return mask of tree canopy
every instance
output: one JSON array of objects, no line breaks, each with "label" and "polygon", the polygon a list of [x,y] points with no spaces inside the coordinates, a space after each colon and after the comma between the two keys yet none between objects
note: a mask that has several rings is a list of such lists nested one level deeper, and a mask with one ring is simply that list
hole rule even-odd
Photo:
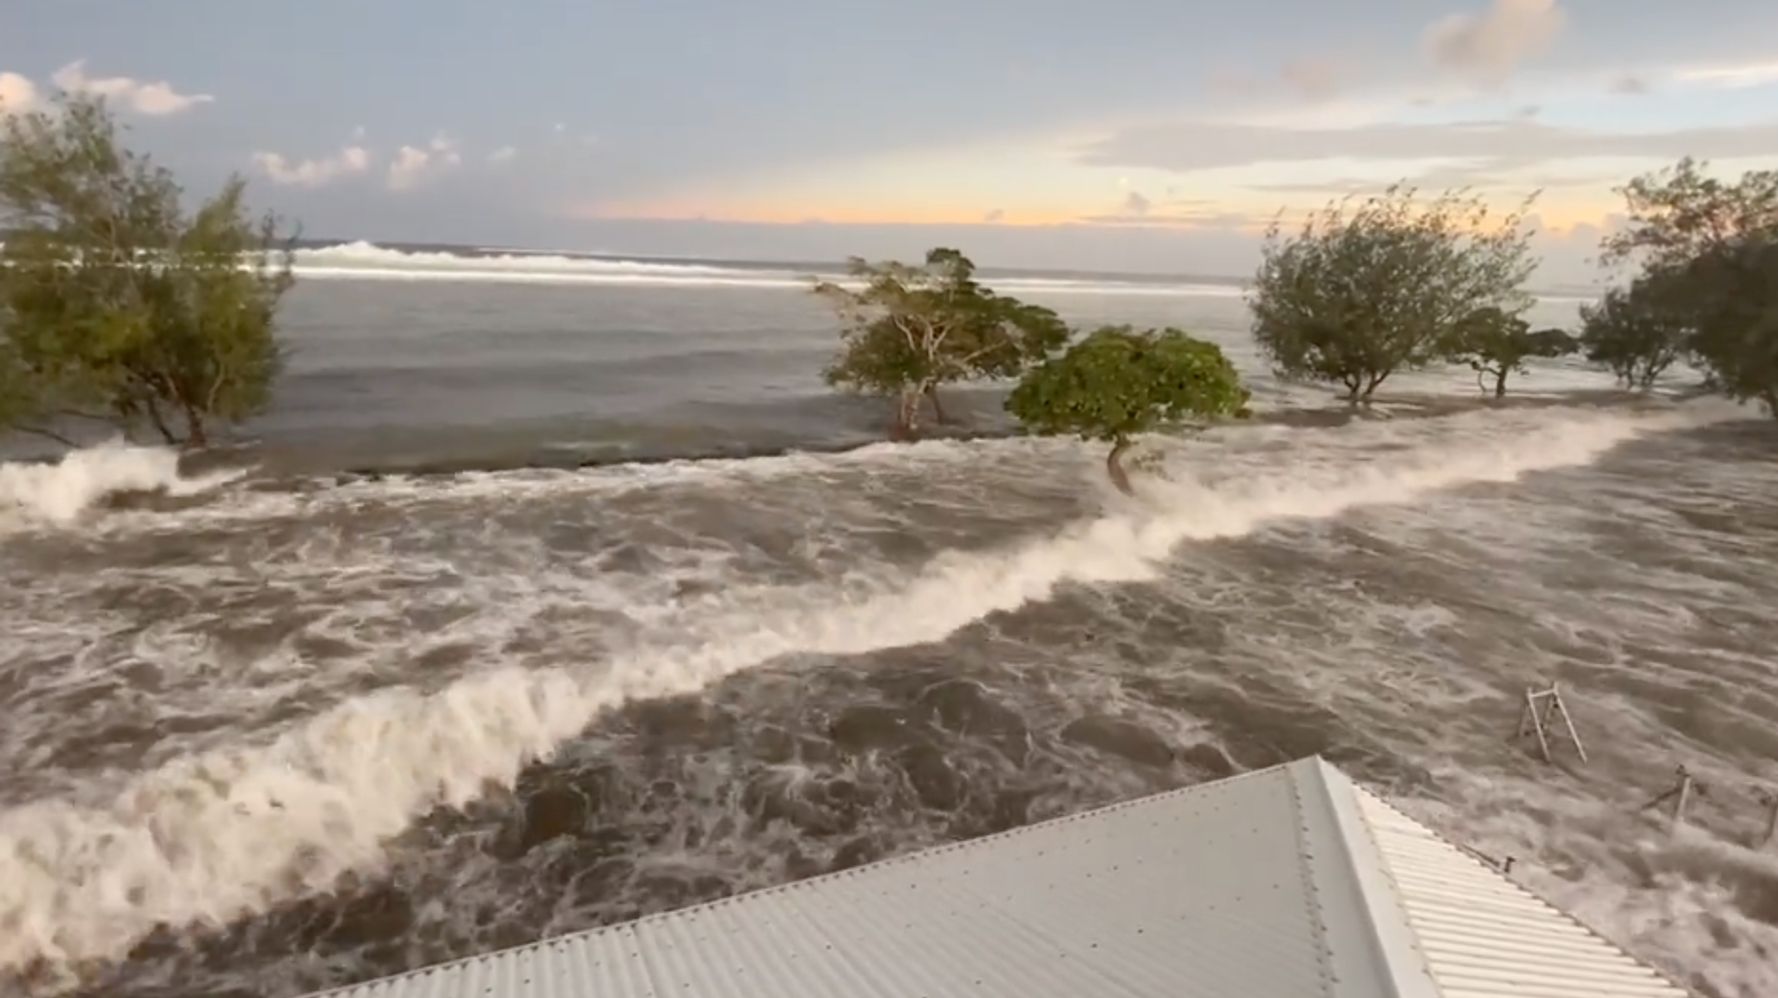
[{"label": "tree canopy", "polygon": [[1137,332],[1129,326],[1106,326],[1090,334],[1060,355],[1028,371],[1006,401],[1007,408],[1028,428],[1041,434],[1072,434],[1113,444],[1106,466],[1115,485],[1127,494],[1133,491],[1120,460],[1134,436],[1164,425],[1236,414],[1250,397],[1235,369],[1217,345],[1194,338],[1175,328]]},{"label": "tree canopy", "polygon": [[1609,367],[1625,387],[1650,388],[1658,377],[1684,354],[1691,330],[1683,317],[1665,303],[1663,296],[1649,281],[1639,279],[1628,288],[1609,290],[1598,305],[1583,306],[1580,342],[1588,361]]},{"label": "tree canopy", "polygon": [[288,248],[278,238],[273,218],[250,219],[238,177],[188,214],[172,174],[122,145],[119,131],[102,99],[63,96],[52,111],[8,116],[0,133],[0,312],[0,425],[66,439],[53,428],[81,418],[109,421],[126,429],[147,422],[169,443],[205,446],[212,422],[240,420],[264,406],[282,355],[272,332],[277,302],[291,283]]},{"label": "tree canopy", "polygon": [[841,349],[824,373],[829,384],[897,398],[895,427],[900,435],[917,434],[921,400],[930,399],[942,418],[936,393],[939,386],[960,381],[1014,376],[1064,343],[1069,331],[1054,311],[993,293],[974,279],[975,265],[955,249],[937,248],[928,252],[923,265],[914,266],[894,261],[874,264],[855,257],[850,263],[851,283],[818,282],[813,290],[833,304],[842,321]]},{"label": "tree canopy", "polygon": [[[1619,333],[1626,340],[1662,343],[1660,354],[1688,352],[1705,370],[1710,385],[1737,399],[1760,398],[1774,416],[1778,416],[1778,170],[1751,171],[1732,183],[1709,176],[1699,162],[1687,158],[1671,168],[1634,179],[1624,189],[1628,224],[1604,243],[1608,262],[1638,265],[1639,272],[1618,311],[1633,305],[1641,320],[1637,334]],[[1666,348],[1668,340],[1678,340],[1678,348]]]},{"label": "tree canopy", "polygon": [[1477,374],[1478,386],[1486,390],[1485,378],[1493,378],[1493,393],[1496,398],[1504,396],[1509,374],[1527,372],[1525,361],[1531,358],[1553,358],[1572,353],[1579,348],[1579,342],[1560,329],[1544,329],[1533,332],[1524,320],[1489,306],[1473,314],[1459,325],[1452,344],[1451,360],[1468,364]]},{"label": "tree canopy", "polygon": [[1249,303],[1255,319],[1255,336],[1281,376],[1338,383],[1352,400],[1365,399],[1396,370],[1423,366],[1448,356],[1462,322],[1486,308],[1516,317],[1533,303],[1521,286],[1534,268],[1522,211],[1496,218],[1479,198],[1453,192],[1422,201],[1414,190],[1398,185],[1373,198],[1335,202],[1310,215],[1296,232],[1287,236],[1278,222],[1269,230]]}]

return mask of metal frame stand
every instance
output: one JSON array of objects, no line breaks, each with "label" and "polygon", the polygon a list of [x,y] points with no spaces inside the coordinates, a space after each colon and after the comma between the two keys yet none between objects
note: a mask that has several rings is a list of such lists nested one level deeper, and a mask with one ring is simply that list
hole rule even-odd
[{"label": "metal frame stand", "polygon": [[[1677,782],[1673,787],[1644,804],[1640,811],[1647,811],[1663,804],[1669,800],[1673,800],[1672,828],[1676,831],[1685,821],[1685,811],[1695,786],[1701,796],[1705,790],[1703,784],[1697,783],[1686,767],[1682,764],[1676,770]],[[1774,810],[1774,821],[1778,821],[1778,810]],[[1767,831],[1769,838],[1771,829]]]},{"label": "metal frame stand", "polygon": [[[1553,761],[1550,743],[1551,734],[1564,734],[1573,745],[1582,763],[1587,763],[1587,755],[1572,718],[1564,702],[1558,684],[1552,682],[1548,689],[1539,691],[1532,687],[1526,687],[1524,706],[1515,737],[1522,740],[1528,735],[1535,734],[1542,758],[1547,762]],[[1554,723],[1559,717],[1562,726],[1559,730]]]}]

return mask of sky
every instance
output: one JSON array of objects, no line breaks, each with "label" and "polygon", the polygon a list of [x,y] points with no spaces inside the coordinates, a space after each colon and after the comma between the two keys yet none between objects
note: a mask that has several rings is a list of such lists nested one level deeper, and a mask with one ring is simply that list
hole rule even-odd
[{"label": "sky", "polygon": [[0,113],[45,106],[59,90],[103,93],[130,129],[129,140],[175,171],[194,196],[242,173],[255,205],[280,212],[313,238],[419,241],[768,260],[911,256],[934,244],[956,245],[985,265],[1225,275],[1250,273],[1267,224],[1402,179],[1425,190],[1467,187],[1506,211],[1533,193],[1543,284],[1593,282],[1596,243],[1619,219],[1623,181],[1693,154],[1724,174],[1778,166],[1778,4],[1768,0],[1279,0],[1243,4],[1181,0],[701,0],[613,2],[402,0],[252,4],[206,0],[0,0]]}]

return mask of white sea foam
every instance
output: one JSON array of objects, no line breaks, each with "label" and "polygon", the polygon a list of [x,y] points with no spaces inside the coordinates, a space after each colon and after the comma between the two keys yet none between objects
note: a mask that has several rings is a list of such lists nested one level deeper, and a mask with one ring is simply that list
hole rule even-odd
[{"label": "white sea foam", "polygon": [[1218,470],[1219,478],[1191,478],[1183,466],[1174,482],[1145,481],[1144,499],[1038,538],[992,550],[945,553],[912,573],[859,574],[817,585],[740,589],[687,604],[657,632],[675,636],[583,669],[489,667],[428,696],[402,687],[347,700],[298,724],[267,745],[231,746],[176,760],[135,778],[109,802],[33,801],[0,815],[0,926],[0,979],[43,960],[53,966],[119,956],[156,925],[226,921],[290,898],[327,889],[344,871],[376,868],[386,841],[434,806],[460,806],[575,736],[603,710],[628,700],[694,691],[739,671],[789,653],[849,654],[934,641],[991,614],[1047,598],[1061,584],[1135,580],[1151,576],[1181,541],[1242,535],[1278,518],[1331,516],[1362,504],[1410,502],[1430,491],[1470,483],[1508,481],[1529,472],[1590,462],[1621,441],[1706,419],[1694,410],[1653,415],[1584,411],[1519,415],[1494,413],[1370,426],[1348,444],[1340,431],[1311,431],[1333,459]]},{"label": "white sea foam", "polygon": [[173,495],[197,495],[239,476],[238,470],[193,477],[181,476],[177,452],[166,448],[140,447],[114,442],[68,452],[58,463],[0,462],[0,530],[10,525],[41,523],[64,526],[74,523],[96,503],[114,493],[150,490]]},{"label": "white sea foam", "polygon": [[[300,276],[309,278],[390,281],[694,287],[741,287],[807,289],[811,274],[785,269],[601,258],[552,254],[497,253],[485,255],[467,255],[438,251],[404,251],[361,241],[296,251],[293,267]],[[1205,283],[1047,277],[994,277],[984,281],[1002,292],[1032,295],[1057,294],[1148,296],[1238,297],[1245,292],[1235,285]],[[843,282],[847,278],[837,270],[817,276]]]}]

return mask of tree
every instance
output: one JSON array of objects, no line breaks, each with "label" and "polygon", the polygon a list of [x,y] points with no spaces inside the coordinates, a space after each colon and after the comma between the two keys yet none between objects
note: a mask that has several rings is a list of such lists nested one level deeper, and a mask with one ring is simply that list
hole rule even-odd
[{"label": "tree", "polygon": [[1589,361],[1607,366],[1624,386],[1647,390],[1662,373],[1684,354],[1690,335],[1690,328],[1681,314],[1666,306],[1658,289],[1645,280],[1638,280],[1628,289],[1612,289],[1597,306],[1583,306],[1580,342]]},{"label": "tree", "polygon": [[1358,203],[1338,201],[1309,216],[1295,235],[1286,236],[1276,221],[1268,232],[1249,304],[1255,318],[1255,336],[1281,376],[1339,383],[1352,401],[1366,399],[1397,369],[1422,367],[1446,356],[1460,323],[1486,307],[1516,317],[1533,302],[1521,287],[1534,268],[1522,209],[1496,221],[1480,199],[1452,192],[1421,202],[1413,189],[1398,186]]},{"label": "tree", "polygon": [[1735,245],[1707,252],[1677,278],[1684,283],[1684,307],[1692,323],[1691,353],[1706,370],[1711,387],[1738,400],[1760,399],[1773,417],[1778,417],[1778,232],[1768,238],[1741,240]]},{"label": "tree", "polygon": [[854,257],[849,271],[861,289],[820,281],[813,290],[832,303],[843,321],[841,350],[823,374],[829,384],[897,398],[895,429],[899,437],[917,434],[921,399],[930,399],[937,419],[945,418],[937,396],[938,386],[965,380],[1012,377],[1066,342],[1068,328],[1053,311],[996,294],[974,280],[975,265],[955,249],[931,249],[922,267],[891,261],[874,265]]},{"label": "tree", "polygon": [[1493,393],[1496,398],[1504,397],[1507,378],[1512,373],[1526,373],[1525,361],[1531,357],[1552,358],[1576,352],[1579,342],[1560,329],[1546,329],[1533,332],[1524,320],[1490,307],[1479,310],[1461,323],[1455,336],[1451,358],[1455,362],[1466,363],[1476,372],[1478,387],[1487,390],[1484,378],[1493,378]]},{"label": "tree", "polygon": [[1090,334],[1061,355],[1028,371],[1006,401],[1007,408],[1027,427],[1041,434],[1075,434],[1085,439],[1111,442],[1106,471],[1117,488],[1126,494],[1134,494],[1121,460],[1135,436],[1166,425],[1239,413],[1250,396],[1219,347],[1172,328],[1137,332],[1128,326],[1106,326]]},{"label": "tree", "polygon": [[1711,386],[1739,400],[1758,398],[1778,417],[1778,170],[1751,171],[1732,183],[1705,175],[1705,165],[1688,158],[1671,168],[1634,179],[1624,189],[1628,221],[1622,231],[1604,241],[1608,263],[1641,265],[1637,282],[1650,310],[1658,310],[1671,326],[1684,327],[1684,346],[1704,369]]},{"label": "tree", "polygon": [[237,421],[263,408],[282,356],[272,328],[277,304],[291,283],[289,244],[279,241],[274,218],[249,219],[238,177],[188,215],[181,203],[182,192],[168,171],[122,146],[117,128],[102,99],[63,95],[56,111],[9,116],[0,137],[0,299],[0,389],[11,393],[0,409],[12,427],[58,436],[49,426],[80,418],[106,420],[126,429],[146,421],[168,442],[205,447],[214,421]]}]

